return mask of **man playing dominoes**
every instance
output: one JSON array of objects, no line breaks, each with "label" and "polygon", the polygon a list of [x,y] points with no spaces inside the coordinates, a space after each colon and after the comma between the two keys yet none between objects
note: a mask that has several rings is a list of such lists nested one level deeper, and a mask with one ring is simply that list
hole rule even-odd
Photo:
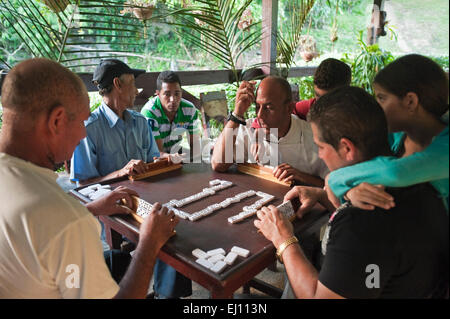
[{"label": "man playing dominoes", "polygon": [[[285,79],[274,76],[270,76],[262,80],[257,90],[255,99],[255,83],[243,81],[237,91],[235,108],[234,112],[230,113],[229,120],[215,145],[211,163],[214,170],[224,172],[235,162],[239,163],[246,162],[252,154],[252,150],[247,148],[252,145],[260,144],[258,159],[261,164],[267,164],[268,160],[275,168],[274,173],[277,178],[286,182],[296,181],[303,184],[318,186],[323,186],[323,178],[329,171],[317,154],[317,148],[314,144],[311,128],[308,122],[299,119],[292,111],[295,104],[292,99],[291,86]],[[244,114],[255,100],[256,108],[257,120],[261,128],[257,132],[250,127],[254,119],[243,120]]]},{"label": "man playing dominoes", "polygon": [[[152,133],[151,126],[148,119],[137,112],[128,109],[133,103],[138,92],[135,85],[135,77],[146,71],[131,69],[123,62],[113,59],[101,60],[94,73],[93,82],[97,84],[100,93],[103,97],[102,105],[92,113],[86,123],[87,135],[76,148],[72,158],[71,177],[90,183],[126,175],[140,174],[145,172],[145,163],[153,161],[153,157],[159,157],[160,153]],[[191,281],[158,259],[155,268],[155,293],[160,296],[174,297],[189,296],[192,292]]]},{"label": "man playing dominoes", "polygon": [[84,207],[79,201],[66,194],[56,182],[55,166],[70,158],[76,146],[86,135],[84,123],[90,114],[88,93],[81,79],[69,70],[55,62],[45,59],[30,59],[16,65],[7,76],[2,87],[3,124],[0,136],[0,197],[3,207],[0,217],[0,298],[145,298],[147,292],[157,254],[169,237],[173,235],[174,228],[178,221],[172,212],[156,204],[153,211],[140,227],[140,236],[136,252],[119,284],[113,278],[106,264],[100,239],[100,226],[92,214],[105,213],[123,213],[128,210],[118,205],[118,200],[125,199],[128,204],[132,202],[130,195],[138,195],[133,191],[123,188],[118,189]]},{"label": "man playing dominoes", "polygon": [[[345,63],[339,60],[332,58],[327,58],[321,62],[315,71],[313,82],[314,98],[297,102],[293,111],[293,114],[297,115],[300,119],[306,120],[308,112],[313,104],[322,96],[336,88],[344,86],[349,86],[351,83],[351,68]],[[260,128],[258,121],[255,120],[252,124],[252,127],[256,128]]]},{"label": "man playing dominoes", "polygon": [[135,78],[146,71],[132,69],[122,61],[114,59],[106,59],[101,61],[95,70],[92,83],[96,84],[102,97],[102,103],[89,117],[86,122],[87,135],[76,148],[71,161],[71,179],[76,179],[84,183],[91,183],[118,177],[144,173],[146,169],[145,163],[153,161],[155,156],[159,158],[160,154],[147,119],[137,112],[128,109],[133,106],[138,91],[135,85]]},{"label": "man playing dominoes", "polygon": [[[341,206],[331,215],[322,240],[322,252],[324,256],[321,270],[317,271],[305,257],[297,239],[293,234],[292,224],[273,206],[266,207],[256,213],[259,219],[253,223],[277,249],[277,256],[285,265],[291,287],[297,298],[426,298],[435,297],[442,293],[442,287],[448,286],[448,257],[449,225],[445,207],[430,184],[419,184],[406,188],[390,189],[386,190],[396,198],[396,206],[388,210],[377,208],[372,211],[364,211],[347,203]],[[366,161],[378,156],[390,155],[387,122],[383,111],[373,97],[360,88],[343,87],[325,95],[311,107],[309,117],[320,156],[332,171],[342,167]],[[284,198],[288,200],[298,196],[302,203],[318,201],[329,206],[323,190],[318,188],[309,192],[299,192],[300,187],[292,189]]]}]

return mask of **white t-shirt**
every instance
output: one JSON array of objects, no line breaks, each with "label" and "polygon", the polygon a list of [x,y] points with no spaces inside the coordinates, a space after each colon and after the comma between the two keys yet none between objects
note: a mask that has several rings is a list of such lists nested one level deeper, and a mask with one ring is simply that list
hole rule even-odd
[{"label": "white t-shirt", "polygon": [[[281,164],[286,163],[300,171],[305,173],[323,178],[327,175],[329,171],[326,165],[318,156],[318,149],[314,142],[311,126],[308,122],[300,119],[292,113],[291,118],[291,125],[289,130],[286,135],[279,139],[274,136],[270,136],[270,141],[259,138],[263,142],[265,155],[262,159],[262,164],[267,164],[272,166],[276,166]],[[254,119],[249,119],[246,126],[241,125],[238,130],[236,140],[236,153],[235,162],[240,163],[247,162],[248,160],[252,161],[252,157],[248,145],[252,138],[248,138],[249,134],[254,136],[254,130],[250,127]],[[252,139],[256,142],[256,137]]]},{"label": "white t-shirt", "polygon": [[75,199],[66,194],[56,183],[57,174],[50,170],[0,152],[0,202],[2,206],[0,214],[0,298],[111,298],[117,294],[119,287],[111,276],[104,259],[100,236],[100,224],[88,210]]}]

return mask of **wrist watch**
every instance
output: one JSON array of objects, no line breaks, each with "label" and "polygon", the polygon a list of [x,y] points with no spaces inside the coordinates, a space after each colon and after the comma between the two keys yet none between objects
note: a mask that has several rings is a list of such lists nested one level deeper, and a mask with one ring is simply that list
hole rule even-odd
[{"label": "wrist watch", "polygon": [[244,125],[245,127],[246,123],[245,120],[241,117],[238,116],[231,112],[230,113],[227,119],[229,122],[230,120],[238,124]]}]

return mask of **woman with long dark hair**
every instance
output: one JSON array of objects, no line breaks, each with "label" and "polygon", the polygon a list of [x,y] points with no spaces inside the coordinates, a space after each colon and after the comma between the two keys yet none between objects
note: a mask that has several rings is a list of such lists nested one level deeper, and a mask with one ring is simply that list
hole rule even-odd
[{"label": "woman with long dark hair", "polygon": [[448,207],[449,183],[449,139],[448,116],[449,83],[447,74],[443,71],[441,67],[430,59],[416,54],[410,54],[402,57],[389,64],[376,75],[373,84],[376,99],[383,109],[387,118],[390,135],[390,144],[394,157],[378,157],[370,161],[336,170],[329,174],[328,185],[338,199],[342,199],[346,196],[354,205],[367,209],[373,209],[374,205],[388,209],[394,205],[394,199],[388,194],[383,191],[381,185],[389,187],[402,187],[425,182],[430,182],[444,200],[444,204]]}]

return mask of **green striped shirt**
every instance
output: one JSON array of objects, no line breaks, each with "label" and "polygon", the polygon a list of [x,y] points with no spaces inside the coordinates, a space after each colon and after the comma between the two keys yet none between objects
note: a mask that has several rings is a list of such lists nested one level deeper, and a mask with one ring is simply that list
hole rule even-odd
[{"label": "green striped shirt", "polygon": [[[152,129],[153,135],[156,140],[163,139],[163,151],[167,153],[172,153],[177,152],[179,147],[178,145],[182,140],[183,133],[195,134],[199,134],[198,127],[198,123],[200,119],[199,112],[195,106],[190,102],[184,99],[181,100],[180,104],[175,117],[171,124],[165,113],[161,104],[159,97],[154,97],[147,102],[142,109],[141,112],[144,116],[152,121]],[[175,145],[178,148],[173,152],[170,151]]]}]

